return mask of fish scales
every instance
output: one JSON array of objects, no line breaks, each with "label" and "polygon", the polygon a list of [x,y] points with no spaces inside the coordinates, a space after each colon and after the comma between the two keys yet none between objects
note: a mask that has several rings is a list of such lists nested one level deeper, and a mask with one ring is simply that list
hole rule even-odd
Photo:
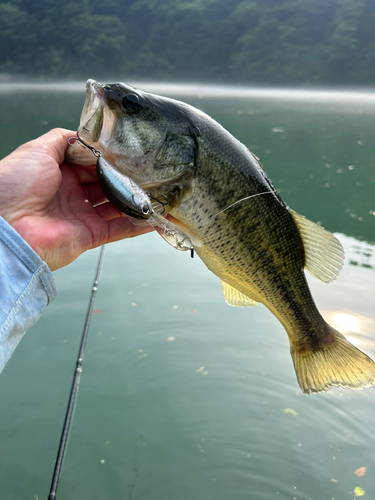
[{"label": "fish scales", "polygon": [[[241,292],[268,306],[287,327],[291,336],[303,324],[304,331],[309,330],[312,337],[317,335],[316,322],[320,315],[311,313],[317,311],[308,288],[305,276],[301,271],[304,266],[304,254],[302,241],[294,221],[277,194],[272,194],[275,190],[263,176],[261,167],[248,150],[241,145],[229,154],[225,142],[214,136],[210,142],[205,134],[205,140],[199,148],[199,165],[196,176],[196,200],[214,199],[218,202],[205,205],[202,201],[198,212],[193,201],[191,209],[185,203],[180,209],[178,207],[172,212],[185,223],[193,224],[193,230],[202,242],[202,248],[196,250],[209,269]],[[215,216],[221,210],[243,197],[267,191],[271,194],[246,200]],[[213,165],[220,170],[221,176],[213,179],[214,173]],[[285,303],[280,313],[280,300]],[[289,276],[300,277],[291,282]],[[255,166],[257,175],[252,175]],[[312,321],[315,327],[308,327]]]},{"label": "fish scales", "polygon": [[[256,157],[218,123],[200,111],[184,103],[144,92],[122,83],[102,85],[89,79],[79,130],[80,137],[102,151],[105,158],[112,162],[117,169],[136,181],[155,198],[168,200],[169,204],[164,207],[165,212],[182,231],[187,231],[197,253],[210,270],[221,279],[226,303],[235,306],[251,306],[260,301],[280,320],[289,337],[290,349],[299,385],[304,393],[323,392],[335,386],[357,389],[375,384],[375,364],[370,358],[348,342],[343,335],[327,324],[319,312],[311,295],[303,269],[325,282],[333,281],[342,267],[343,251],[339,242],[332,234],[291,210],[282,200]],[[92,162],[80,151],[71,147],[68,159],[83,164]]]}]

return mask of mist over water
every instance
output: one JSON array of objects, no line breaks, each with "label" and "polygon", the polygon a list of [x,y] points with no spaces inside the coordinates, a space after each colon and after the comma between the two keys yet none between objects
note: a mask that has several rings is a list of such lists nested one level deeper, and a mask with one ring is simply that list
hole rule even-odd
[{"label": "mist over water", "polygon": [[[186,84],[178,83],[162,83],[134,80],[125,77],[112,80],[115,81],[122,81],[145,91],[173,96],[192,96],[196,95],[202,97],[227,97],[260,98],[282,100],[342,103],[346,102],[371,104],[375,103],[375,92],[370,88],[329,88],[325,87],[319,88],[286,88],[228,85],[219,85],[195,83]],[[78,93],[85,89],[85,83],[81,81],[66,81],[45,83],[29,82],[0,82],[0,93],[11,93],[20,91],[51,92],[61,92]],[[103,83],[112,82],[110,78]]]},{"label": "mist over water", "polygon": [[[108,245],[89,336],[75,417],[58,495],[71,500],[89,500],[115,497],[150,500],[312,499],[352,499],[354,488],[361,487],[367,498],[375,497],[374,448],[375,387],[360,391],[335,389],[323,395],[304,396],[297,386],[285,332],[279,322],[261,305],[254,308],[230,308],[223,300],[220,281],[197,259],[171,249],[156,233]],[[308,277],[312,293],[323,316],[369,355],[375,358],[375,314],[373,304],[375,289],[375,93],[320,90],[293,90],[126,82],[136,87],[187,101],[213,117],[258,156],[287,205],[336,234],[346,249],[345,267],[336,281],[328,285]],[[98,253],[98,249],[82,255],[75,263],[54,273],[59,292],[57,298],[23,340],[0,378],[0,440],[2,447],[0,474],[0,497],[18,500],[47,496]],[[85,82],[73,83],[0,85],[0,155],[4,156],[17,146],[57,126],[77,130],[85,92]],[[354,471],[365,466],[367,473],[359,478]]]}]

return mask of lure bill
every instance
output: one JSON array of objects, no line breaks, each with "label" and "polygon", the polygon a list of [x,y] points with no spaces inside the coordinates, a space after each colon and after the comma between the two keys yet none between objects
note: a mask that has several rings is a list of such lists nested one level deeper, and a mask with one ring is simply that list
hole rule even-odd
[{"label": "lure bill", "polygon": [[156,212],[154,212],[152,216],[147,220],[156,230],[161,237],[168,243],[176,249],[182,251],[192,250],[193,246],[192,242],[187,234],[180,228],[172,222]]}]

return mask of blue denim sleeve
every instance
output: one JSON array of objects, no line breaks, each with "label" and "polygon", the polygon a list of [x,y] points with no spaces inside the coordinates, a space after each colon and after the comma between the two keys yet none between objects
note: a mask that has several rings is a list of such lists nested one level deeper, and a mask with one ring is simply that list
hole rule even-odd
[{"label": "blue denim sleeve", "polygon": [[37,320],[45,307],[53,301],[57,293],[53,277],[49,268],[26,242],[4,219],[0,216],[0,374],[24,334]]}]

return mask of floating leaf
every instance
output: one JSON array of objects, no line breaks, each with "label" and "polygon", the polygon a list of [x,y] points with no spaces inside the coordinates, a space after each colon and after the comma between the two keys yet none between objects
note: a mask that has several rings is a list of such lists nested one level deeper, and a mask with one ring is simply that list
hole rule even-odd
[{"label": "floating leaf", "polygon": [[94,309],[92,313],[95,314],[103,314],[103,310],[99,309]]},{"label": "floating leaf", "polygon": [[285,408],[281,410],[286,414],[289,414],[293,416],[298,416],[298,413],[292,409],[290,408]]},{"label": "floating leaf", "polygon": [[354,490],[354,494],[356,497],[361,496],[362,496],[366,493],[365,492],[362,488],[358,487],[357,486]]},{"label": "floating leaf", "polygon": [[361,467],[357,469],[356,469],[354,473],[356,476],[361,477],[365,475],[366,471],[366,467]]}]

